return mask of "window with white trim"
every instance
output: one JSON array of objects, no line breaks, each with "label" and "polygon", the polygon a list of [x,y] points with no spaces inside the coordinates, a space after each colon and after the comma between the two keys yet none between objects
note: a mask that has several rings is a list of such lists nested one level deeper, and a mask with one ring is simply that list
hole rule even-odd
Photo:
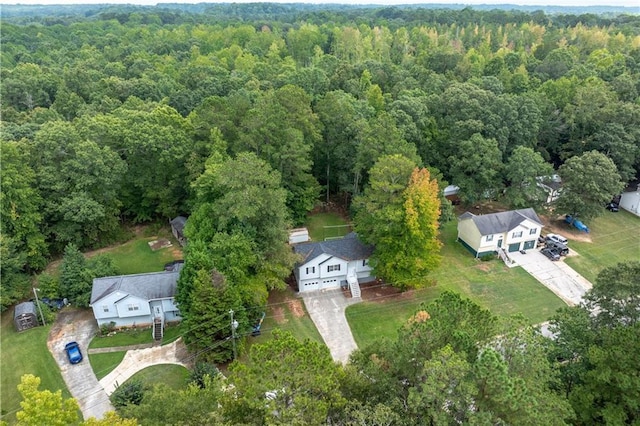
[{"label": "window with white trim", "polygon": [[537,228],[531,228],[529,234],[532,235],[533,235],[537,233]]},{"label": "window with white trim", "polygon": [[137,304],[129,304],[127,305],[128,311],[135,311],[139,310],[139,305]]},{"label": "window with white trim", "polygon": [[311,274],[315,273],[315,266],[311,267],[306,267],[306,274],[310,274],[311,272]]},{"label": "window with white trim", "polygon": [[523,234],[523,232],[521,231],[516,231],[518,232],[513,232],[512,234],[512,238],[521,238]]},{"label": "window with white trim", "polygon": [[340,264],[335,264],[337,265],[328,265],[327,268],[327,272],[338,271],[340,271]]},{"label": "window with white trim", "polygon": [[486,237],[486,241],[489,242],[493,241],[493,237],[495,236],[491,235],[487,235]]},{"label": "window with white trim", "polygon": [[109,312],[109,306],[107,305],[103,305],[102,308],[103,308],[103,312]]},{"label": "window with white trim", "polygon": [[362,262],[362,266],[364,267],[368,265],[369,262],[368,259],[364,259]]}]

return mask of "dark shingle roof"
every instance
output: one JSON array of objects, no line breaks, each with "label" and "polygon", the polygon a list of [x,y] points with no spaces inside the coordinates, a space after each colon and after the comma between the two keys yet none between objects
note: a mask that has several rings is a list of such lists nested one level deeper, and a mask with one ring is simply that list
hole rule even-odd
[{"label": "dark shingle roof", "polygon": [[31,314],[36,315],[36,307],[34,302],[24,302],[15,306],[14,314],[14,318],[16,318],[24,314]]},{"label": "dark shingle roof", "polygon": [[101,299],[117,291],[128,294],[147,300],[173,297],[176,292],[177,283],[179,276],[179,270],[170,272],[162,272],[97,278],[93,280],[91,299],[92,304]]},{"label": "dark shingle roof", "polygon": [[187,218],[183,216],[177,216],[177,217],[171,220],[170,223],[178,232],[182,234],[186,223]]},{"label": "dark shingle roof", "polygon": [[355,260],[368,259],[371,255],[373,251],[373,246],[366,245],[359,240],[356,233],[353,232],[340,239],[318,242],[304,243],[294,246],[294,252],[303,256],[302,264],[306,263],[322,254],[328,254],[348,261]]},{"label": "dark shingle roof", "polygon": [[542,223],[540,219],[532,208],[523,209],[476,216],[469,212],[465,212],[463,215],[459,216],[459,220],[471,218],[482,235],[488,235],[506,232],[516,227],[525,220],[530,220],[542,226]]}]

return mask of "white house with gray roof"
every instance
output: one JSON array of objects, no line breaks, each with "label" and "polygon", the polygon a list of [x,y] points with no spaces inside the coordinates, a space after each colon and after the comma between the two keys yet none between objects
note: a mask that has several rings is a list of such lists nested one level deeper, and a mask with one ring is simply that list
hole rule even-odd
[{"label": "white house with gray roof", "polygon": [[523,209],[482,215],[475,215],[467,211],[458,218],[458,239],[476,258],[489,254],[494,254],[503,249],[509,252],[531,249],[535,248],[537,240],[540,235],[543,223],[532,208]]},{"label": "white house with gray roof", "polygon": [[369,265],[369,258],[373,251],[373,247],[363,243],[358,239],[356,234],[352,232],[341,239],[318,242],[305,243],[294,245],[294,252],[302,256],[302,260],[296,265],[294,272],[299,292],[305,292],[346,287],[350,287],[353,297],[359,297],[359,283],[376,280],[371,274],[372,269]]},{"label": "white house with gray roof", "polygon": [[180,271],[180,267],[173,271],[97,278],[93,280],[90,305],[99,326],[114,322],[116,327],[149,326],[153,324],[160,324],[160,333],[166,323],[181,320],[179,310],[175,303],[175,295]]}]

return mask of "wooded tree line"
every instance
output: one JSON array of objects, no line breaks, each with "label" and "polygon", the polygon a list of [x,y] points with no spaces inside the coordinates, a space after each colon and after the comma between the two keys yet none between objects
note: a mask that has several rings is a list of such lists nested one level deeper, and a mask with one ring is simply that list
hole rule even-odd
[{"label": "wooded tree line", "polygon": [[[431,303],[424,305],[400,328],[397,339],[379,341],[355,351],[346,365],[334,363],[326,347],[316,342],[296,340],[290,333],[277,330],[268,342],[252,346],[246,362],[233,362],[225,378],[213,369],[197,368],[187,389],[173,390],[163,383],[150,389],[134,384],[124,386],[115,402],[120,416],[109,415],[112,424],[259,425],[455,425],[460,424],[483,425],[509,424],[526,425],[634,425],[640,420],[640,288],[640,262],[630,262],[603,269],[582,305],[561,309],[550,321],[554,339],[544,337],[521,317],[499,319],[471,301],[447,291]],[[25,401],[17,417],[26,424],[65,424],[77,417],[77,405],[47,391],[36,392],[37,383],[27,377],[19,387]]]},{"label": "wooded tree line", "polygon": [[[622,17],[603,26],[581,23],[552,26],[538,13],[509,22],[496,21],[494,12],[433,11],[429,21],[400,25],[380,12],[371,23],[329,12],[290,22],[274,18],[232,23],[207,17],[162,22],[155,14],[141,9],[118,21],[100,13],[57,23],[18,24],[3,20],[2,79],[2,308],[19,298],[30,275],[71,243],[83,250],[117,241],[122,224],[192,213],[192,237],[208,245],[205,252],[216,257],[235,253],[234,263],[223,273],[224,283],[245,286],[236,299],[281,285],[292,261],[282,244],[286,227],[300,222],[317,201],[336,196],[349,201],[369,185],[371,169],[382,156],[401,155],[431,173],[441,187],[450,181],[461,187],[464,201],[473,202],[488,197],[502,197],[515,207],[536,206],[541,198],[534,180],[571,159],[583,165],[569,170],[598,170],[612,179],[596,200],[609,197],[637,174],[640,132],[639,80],[640,46],[636,16]],[[586,216],[593,213],[574,202],[569,208]],[[592,176],[598,187],[602,176]]]}]

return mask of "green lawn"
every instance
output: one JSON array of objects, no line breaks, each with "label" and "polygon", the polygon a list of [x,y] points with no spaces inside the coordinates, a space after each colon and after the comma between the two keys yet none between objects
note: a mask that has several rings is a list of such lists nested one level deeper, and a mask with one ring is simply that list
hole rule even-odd
[{"label": "green lawn", "polygon": [[117,352],[103,353],[97,354],[93,354],[89,355],[90,364],[98,380],[102,379],[117,367],[123,359],[127,351],[119,351]]},{"label": "green lawn", "polygon": [[165,264],[173,260],[182,259],[182,251],[179,245],[174,241],[172,247],[165,248],[155,251],[151,250],[148,244],[149,242],[157,239],[159,237],[148,237],[130,241],[105,252],[114,259],[114,265],[116,266],[118,273],[123,275],[162,271]]},{"label": "green lawn", "polygon": [[456,292],[490,310],[497,315],[510,315],[520,313],[529,319],[532,324],[546,321],[557,309],[567,305],[521,268],[508,268],[500,261],[483,262],[476,260],[460,243],[456,242],[457,224],[454,220],[445,225],[441,237],[444,244],[442,251],[443,258],[441,266],[427,278],[435,282],[434,286],[382,302],[365,302],[347,307],[346,315],[358,346],[365,345],[377,337],[395,338],[398,327],[412,315],[421,303],[433,300],[443,291],[447,290]]},{"label": "green lawn", "polygon": [[116,332],[116,334],[112,336],[104,336],[106,337],[97,336],[92,339],[89,345],[89,349],[113,347],[134,345],[148,343],[152,343],[153,341],[152,332],[150,328],[141,328],[137,329],[130,329]]},{"label": "green lawn", "polygon": [[256,337],[248,337],[248,345],[263,343],[270,339],[274,329],[286,330],[290,332],[299,340],[309,339],[324,344],[322,339],[311,319],[306,311],[303,300],[296,296],[295,292],[289,288],[285,290],[277,290],[271,291],[269,296],[267,312],[261,328],[261,335]]},{"label": "green lawn", "polygon": [[180,365],[172,364],[161,364],[151,366],[137,372],[130,378],[126,381],[139,380],[148,386],[152,386],[159,383],[164,383],[174,390],[178,390],[186,387],[190,373],[188,369]]},{"label": "green lawn", "polygon": [[308,216],[306,226],[309,232],[312,241],[323,241],[329,237],[337,237],[345,235],[351,231],[351,227],[325,228],[325,226],[331,226],[346,225],[349,223],[342,217],[335,213],[319,213]]},{"label": "green lawn", "polygon": [[62,390],[63,397],[67,398],[71,396],[66,387],[59,370],[58,366],[46,345],[48,334],[51,326],[37,327],[20,333],[16,332],[13,323],[13,310],[11,307],[1,315],[0,359],[0,401],[1,419],[9,424],[15,424],[16,420],[15,413],[20,410],[21,397],[16,389],[22,375],[29,373],[41,378],[40,390],[47,389],[53,391]]},{"label": "green lawn", "polygon": [[622,262],[640,259],[640,218],[628,212],[622,210],[617,213],[607,212],[602,216],[589,223],[591,243],[570,240],[570,248],[575,249],[579,256],[570,256],[566,258],[565,262],[590,281],[594,283],[599,272],[604,268]]}]

